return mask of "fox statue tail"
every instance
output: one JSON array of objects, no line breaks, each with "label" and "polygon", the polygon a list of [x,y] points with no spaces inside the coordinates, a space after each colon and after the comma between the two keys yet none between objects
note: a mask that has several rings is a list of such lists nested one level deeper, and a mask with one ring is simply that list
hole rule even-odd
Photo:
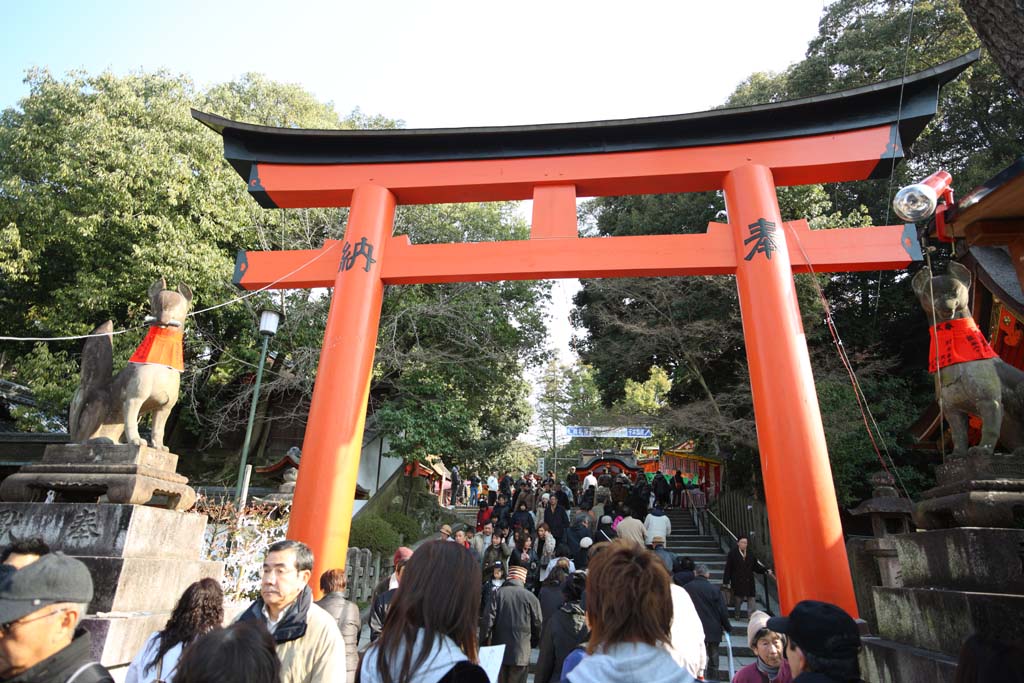
[{"label": "fox statue tail", "polygon": [[113,371],[113,345],[112,340],[113,322],[109,320],[94,329],[84,345],[81,362],[81,381],[71,401],[69,419],[69,432],[72,443],[83,443],[92,437],[101,424],[108,405],[107,397],[112,383]]}]

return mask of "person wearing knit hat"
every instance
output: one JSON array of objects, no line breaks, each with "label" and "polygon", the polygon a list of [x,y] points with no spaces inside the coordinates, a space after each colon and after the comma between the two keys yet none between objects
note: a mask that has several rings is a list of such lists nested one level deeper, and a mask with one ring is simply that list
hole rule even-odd
[{"label": "person wearing knit hat", "polygon": [[734,679],[734,683],[762,683],[767,680],[771,683],[789,683],[793,680],[789,664],[784,656],[785,640],[782,635],[768,628],[769,614],[759,610],[750,615],[747,631],[747,643],[757,657],[757,661],[740,669]]},{"label": "person wearing knit hat", "polygon": [[509,580],[515,580],[525,582],[526,577],[528,572],[526,567],[519,565],[511,565],[508,570]]},{"label": "person wearing knit hat", "polygon": [[579,544],[579,551],[576,556],[575,561],[575,568],[578,570],[585,570],[587,566],[589,557],[589,552],[594,543],[593,537],[584,537]]},{"label": "person wearing knit hat", "polygon": [[509,577],[503,586],[493,593],[481,626],[481,645],[506,645],[498,680],[509,683],[526,683],[531,656],[531,650],[539,644],[542,620],[540,603],[535,595],[524,586],[528,568],[513,564],[509,569]]}]

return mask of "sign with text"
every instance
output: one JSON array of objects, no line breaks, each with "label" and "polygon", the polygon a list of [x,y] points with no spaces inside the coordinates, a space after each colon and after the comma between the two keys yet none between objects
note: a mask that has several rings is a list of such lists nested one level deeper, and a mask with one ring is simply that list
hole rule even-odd
[{"label": "sign with text", "polygon": [[620,438],[648,438],[652,437],[652,431],[650,427],[640,427],[636,426],[618,427],[580,426],[565,426],[565,434],[570,437]]}]

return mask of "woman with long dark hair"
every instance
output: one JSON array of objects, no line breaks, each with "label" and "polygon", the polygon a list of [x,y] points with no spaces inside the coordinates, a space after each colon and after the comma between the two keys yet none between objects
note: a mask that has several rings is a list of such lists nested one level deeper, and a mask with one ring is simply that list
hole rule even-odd
[{"label": "woman with long dark hair", "polygon": [[152,634],[130,665],[126,677],[126,683],[152,683],[156,681],[168,681],[172,679],[184,649],[197,638],[220,626],[224,618],[222,589],[217,581],[207,578],[193,583],[184,591],[163,630]]},{"label": "woman with long dark hair", "polygon": [[359,679],[363,683],[488,683],[486,673],[477,665],[479,612],[481,584],[479,566],[470,554],[453,543],[431,541],[420,547],[406,565],[402,580],[393,598],[379,638],[364,655]]}]

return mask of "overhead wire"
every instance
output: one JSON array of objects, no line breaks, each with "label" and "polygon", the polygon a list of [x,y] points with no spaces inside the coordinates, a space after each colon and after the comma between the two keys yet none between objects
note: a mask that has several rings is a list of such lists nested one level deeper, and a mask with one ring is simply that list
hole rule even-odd
[{"label": "overhead wire", "polygon": [[[909,499],[910,495],[901,477],[886,443],[880,427],[870,409],[866,395],[847,354],[833,317],[831,307],[818,280],[811,261],[796,230],[788,223],[784,223],[790,230],[807,266],[815,290],[822,304],[824,312],[824,321],[829,331],[841,362],[849,376],[854,390],[854,395],[862,416],[869,438],[884,471],[897,482],[904,495]],[[881,442],[881,450],[877,443]],[[888,458],[889,465],[885,464]]]},{"label": "overhead wire", "polygon": [[[238,303],[270,289],[320,259],[337,246],[338,241],[334,241],[319,250],[317,254],[291,271],[264,286],[228,300],[205,308],[189,312],[186,317],[192,317]],[[36,337],[0,336],[0,341],[24,342],[29,341],[66,341],[118,335],[148,327],[148,323],[116,330],[106,333],[94,333],[79,335]]]},{"label": "overhead wire", "polygon": [[[899,135],[899,125],[901,121],[903,98],[905,86],[905,81],[909,65],[909,55],[913,33],[916,4],[916,0],[912,0],[910,10],[907,33],[905,41],[904,54],[898,102],[897,117],[895,127],[897,139]],[[890,218],[890,209],[894,197],[893,188],[895,177],[894,175],[897,157],[895,148],[893,149],[886,198],[886,214],[884,224],[888,226]],[[881,293],[882,271],[879,269],[876,290],[874,317],[877,324],[877,321],[880,305]]]}]

